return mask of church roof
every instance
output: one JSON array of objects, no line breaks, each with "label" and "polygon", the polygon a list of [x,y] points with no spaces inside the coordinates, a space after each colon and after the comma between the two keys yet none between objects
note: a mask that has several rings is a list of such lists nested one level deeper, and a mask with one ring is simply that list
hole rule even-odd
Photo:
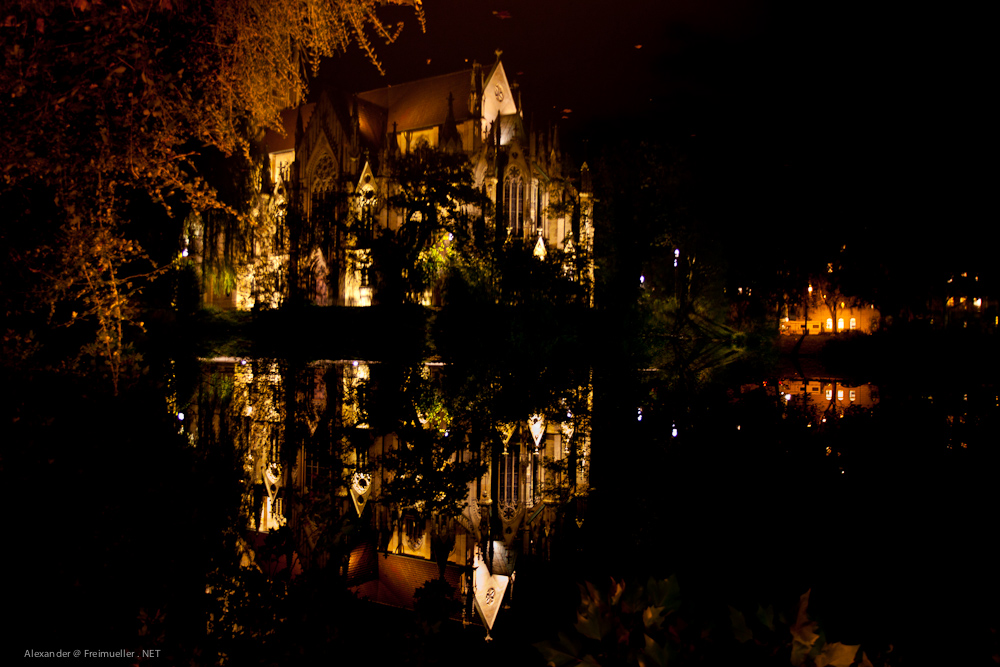
[{"label": "church roof", "polygon": [[363,143],[367,146],[373,148],[381,146],[386,133],[391,130],[391,124],[387,124],[387,114],[386,110],[364,99],[359,97],[358,104],[359,130]]},{"label": "church roof", "polygon": [[464,70],[458,72],[396,85],[360,93],[359,98],[384,110],[386,114],[385,128],[389,130],[396,124],[396,130],[401,132],[443,125],[447,117],[449,93],[455,98],[454,111],[456,123],[460,123],[470,118],[469,102],[472,91],[473,70]]},{"label": "church roof", "polygon": [[[366,575],[364,583],[357,583],[357,579],[348,581],[348,585],[362,598],[367,598],[374,602],[391,606],[413,609],[415,592],[429,581],[439,577],[438,565],[434,562],[415,557],[382,552],[373,554],[377,576]],[[445,571],[445,580],[453,587],[455,599],[461,601],[461,580],[462,568],[449,561]],[[361,545],[351,552],[351,560],[367,548]]]}]

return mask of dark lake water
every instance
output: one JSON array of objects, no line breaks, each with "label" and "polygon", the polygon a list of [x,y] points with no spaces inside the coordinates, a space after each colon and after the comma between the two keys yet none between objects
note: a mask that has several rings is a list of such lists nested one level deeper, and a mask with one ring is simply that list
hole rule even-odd
[{"label": "dark lake water", "polygon": [[[310,361],[256,357],[164,360],[163,371],[111,399],[83,381],[68,384],[34,378],[18,385],[4,472],[25,482],[13,496],[33,507],[12,560],[37,592],[22,603],[23,637],[40,647],[56,635],[70,642],[147,644],[169,650],[174,659],[223,650],[232,664],[293,663],[292,655],[366,657],[365,645],[398,646],[397,662],[419,662],[416,656],[477,654],[490,663],[545,664],[532,644],[575,634],[581,581],[607,590],[613,577],[629,589],[675,574],[682,603],[669,627],[686,626],[697,651],[675,659],[683,664],[727,651],[734,642],[729,607],[746,614],[756,641],[788,651],[798,598],[809,590],[809,611],[831,641],[862,645],[878,664],[972,664],[997,652],[996,489],[999,390],[989,368],[928,354],[872,354],[856,347],[837,357],[780,355],[768,345],[754,351],[688,345],[645,368],[608,358],[529,354],[469,355],[459,360],[341,359]],[[785,629],[767,635],[751,622],[756,609],[784,610]],[[449,584],[414,616],[419,590],[435,578]],[[434,616],[459,619],[437,635],[419,624]]]},{"label": "dark lake water", "polygon": [[[540,636],[557,608],[570,620],[577,601],[571,582],[678,574],[689,604],[783,605],[812,589],[811,607],[832,639],[918,654],[949,650],[951,637],[987,652],[990,616],[981,614],[982,596],[998,591],[994,562],[997,387],[911,376],[882,383],[830,374],[817,359],[770,358],[700,367],[635,370],[611,364],[535,366],[383,362],[347,360],[292,364],[278,359],[213,359],[199,364],[199,382],[190,397],[177,397],[178,424],[193,447],[231,447],[238,453],[241,548],[252,553],[268,531],[288,527],[295,551],[268,561],[271,570],[334,566],[355,594],[386,604],[410,608],[417,579],[442,573],[454,584],[457,616],[477,625],[490,621],[498,638],[530,627]],[[480,574],[512,588],[490,587],[504,604],[489,608]]]}]

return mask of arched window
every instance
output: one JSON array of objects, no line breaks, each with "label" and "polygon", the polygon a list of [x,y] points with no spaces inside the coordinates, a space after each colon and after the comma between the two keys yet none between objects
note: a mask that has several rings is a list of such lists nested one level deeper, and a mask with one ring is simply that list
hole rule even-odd
[{"label": "arched window", "polygon": [[508,220],[508,231],[512,234],[518,236],[523,235],[524,204],[525,189],[524,180],[519,170],[515,167],[511,167],[508,171],[504,183],[503,204]]},{"label": "arched window", "polygon": [[359,240],[365,242],[371,241],[374,235],[375,219],[376,198],[374,190],[370,188],[366,188],[362,190],[360,197],[360,208],[358,236]]},{"label": "arched window", "polygon": [[512,443],[506,453],[501,454],[499,470],[499,500],[501,504],[506,503],[510,504],[515,503],[519,500],[519,470],[520,446]]}]

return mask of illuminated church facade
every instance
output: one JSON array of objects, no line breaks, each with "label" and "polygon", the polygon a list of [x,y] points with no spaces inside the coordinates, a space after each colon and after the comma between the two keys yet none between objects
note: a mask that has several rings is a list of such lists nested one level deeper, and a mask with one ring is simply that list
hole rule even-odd
[{"label": "illuminated church facade", "polygon": [[[401,191],[393,170],[399,158],[422,146],[467,156],[475,189],[487,197],[492,207],[490,225],[507,242],[523,242],[541,259],[554,249],[572,256],[590,257],[593,244],[593,198],[587,164],[572,176],[561,151],[557,130],[528,131],[517,85],[510,82],[499,58],[490,69],[474,63],[471,69],[354,94],[325,91],[313,102],[283,113],[284,134],[268,131],[264,140],[269,160],[262,196],[272,214],[261,217],[252,261],[239,268],[231,292],[205,299],[220,306],[241,309],[279,306],[289,293],[288,286],[293,280],[308,299],[317,305],[366,306],[379,300],[371,278],[371,242],[383,230],[399,230],[405,213],[389,204],[390,198]],[[425,305],[439,305],[440,297],[429,290],[415,299]],[[297,209],[303,223],[291,234],[290,214]],[[592,264],[586,259],[583,277],[593,279]],[[299,257],[298,267],[292,267],[291,257]]]}]

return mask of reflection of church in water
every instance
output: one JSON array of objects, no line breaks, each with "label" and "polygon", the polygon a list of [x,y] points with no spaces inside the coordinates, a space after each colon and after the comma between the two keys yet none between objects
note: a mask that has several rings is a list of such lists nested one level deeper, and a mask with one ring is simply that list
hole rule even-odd
[{"label": "reflection of church in water", "polygon": [[[468,157],[474,187],[493,203],[493,233],[509,242],[525,243],[539,258],[558,250],[568,257],[589,257],[593,242],[593,201],[587,164],[574,176],[560,149],[557,129],[531,127],[525,120],[517,84],[509,81],[499,57],[491,69],[475,64],[468,70],[355,94],[324,91],[315,102],[283,112],[284,135],[269,130],[264,139],[270,162],[270,183],[262,184],[264,205],[257,208],[273,212],[258,219],[252,260],[237,269],[235,280],[224,292],[212,293],[213,284],[206,284],[206,301],[221,307],[278,306],[287,294],[291,257],[300,257],[297,281],[304,292],[317,305],[367,306],[377,298],[371,279],[371,244],[381,230],[399,230],[405,213],[387,202],[401,192],[394,168],[400,159],[420,146]],[[297,234],[290,234],[287,206],[301,207],[302,222]],[[430,245],[445,254],[453,239],[440,232]],[[418,299],[426,305],[438,305],[441,296],[430,290]],[[592,276],[592,266],[586,258],[583,270]],[[349,228],[337,225],[349,220]]]},{"label": "reflection of church in water", "polygon": [[[589,385],[569,388],[556,403],[516,421],[495,423],[488,443],[459,447],[438,464],[442,469],[459,462],[479,462],[482,469],[464,484],[458,513],[427,512],[422,500],[401,501],[393,492],[408,470],[381,465],[400,449],[414,446],[396,433],[378,433],[371,427],[360,396],[378,382],[381,364],[354,361],[313,363],[299,371],[290,385],[289,374],[275,361],[218,360],[211,365],[212,387],[189,410],[187,425],[192,441],[224,443],[228,437],[240,447],[249,481],[244,498],[246,530],[257,535],[288,525],[292,531],[302,567],[334,567],[359,596],[388,605],[412,609],[416,589],[441,576],[451,585],[467,619],[477,615],[489,629],[512,593],[519,562],[552,560],[570,548],[564,536],[578,530],[584,519],[589,482]],[[358,527],[341,562],[331,561],[323,533],[342,520]],[[448,436],[449,417],[441,410],[418,408],[412,427]],[[448,368],[427,366],[422,371],[430,383]],[[311,509],[322,496],[326,514]],[[219,402],[218,387],[229,393],[226,401]]]}]

